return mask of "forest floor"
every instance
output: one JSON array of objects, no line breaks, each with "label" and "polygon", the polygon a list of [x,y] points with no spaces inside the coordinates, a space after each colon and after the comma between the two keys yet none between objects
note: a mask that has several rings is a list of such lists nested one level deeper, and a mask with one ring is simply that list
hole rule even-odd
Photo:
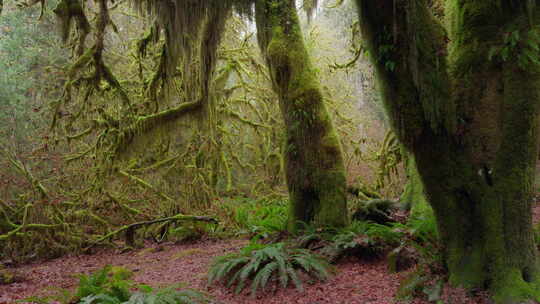
[{"label": "forest floor", "polygon": [[[78,282],[78,274],[88,274],[108,264],[124,267],[134,272],[133,280],[139,283],[159,287],[168,286],[182,282],[187,287],[206,291],[215,299],[215,303],[245,304],[274,303],[284,304],[291,303],[317,304],[330,303],[365,304],[386,304],[395,303],[394,296],[398,288],[400,280],[404,278],[408,272],[390,273],[384,259],[372,261],[363,261],[352,259],[340,263],[337,267],[337,275],[325,282],[310,285],[306,284],[304,293],[292,288],[280,290],[275,293],[263,294],[253,298],[246,292],[236,295],[223,287],[218,286],[208,287],[206,272],[213,258],[238,250],[246,244],[247,240],[208,240],[190,244],[150,244],[145,248],[121,254],[112,250],[103,250],[91,255],[68,256],[43,262],[36,262],[11,269],[26,276],[24,281],[8,285],[0,286],[0,304],[8,304],[15,303],[30,296],[42,296],[58,293],[59,290],[75,288]],[[489,303],[480,295],[472,298],[466,296],[465,292],[461,290],[445,288],[445,297],[452,299],[452,303],[471,304]],[[535,205],[533,216],[536,224],[540,221],[540,202]],[[408,303],[422,304],[428,301],[416,300]]]}]

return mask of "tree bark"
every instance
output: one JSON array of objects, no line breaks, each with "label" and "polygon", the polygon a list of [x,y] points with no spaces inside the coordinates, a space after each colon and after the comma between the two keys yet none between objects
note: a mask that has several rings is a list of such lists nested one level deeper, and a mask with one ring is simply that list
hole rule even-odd
[{"label": "tree bark", "polygon": [[451,283],[469,288],[488,288],[497,303],[517,303],[526,299],[540,300],[540,282],[538,253],[533,238],[531,206],[535,165],[537,153],[539,89],[538,40],[538,9],[526,1],[448,0],[446,11],[448,30],[448,40],[443,27],[432,17],[425,0],[396,0],[390,1],[356,0],[363,34],[375,66],[385,105],[393,127],[403,144],[414,156],[427,198],[435,213],[441,240],[445,248],[443,253]]},{"label": "tree bark", "polygon": [[312,65],[303,40],[294,0],[256,0],[256,18],[259,45],[265,58],[272,79],[273,87],[279,98],[279,104],[286,127],[286,140],[284,150],[284,160],[286,179],[290,197],[290,207],[289,230],[295,230],[300,222],[322,226],[345,226],[348,221],[346,203],[346,179],[340,143],[325,105],[316,72]]},{"label": "tree bark", "polygon": [[405,185],[404,190],[400,198],[400,202],[404,204],[410,210],[411,218],[420,218],[428,216],[433,216],[433,211],[426,198],[423,184],[417,169],[414,155],[405,151],[401,151],[404,155],[405,169],[407,179],[407,183]]}]

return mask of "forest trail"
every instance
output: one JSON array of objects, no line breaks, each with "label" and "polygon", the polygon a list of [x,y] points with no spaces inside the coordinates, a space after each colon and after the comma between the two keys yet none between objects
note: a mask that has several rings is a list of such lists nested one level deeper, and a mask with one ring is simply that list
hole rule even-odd
[{"label": "forest trail", "polygon": [[[398,288],[400,280],[406,276],[408,272],[396,273],[389,273],[384,259],[375,261],[360,261],[356,259],[343,262],[337,266],[337,274],[325,283],[305,284],[305,292],[300,292],[292,288],[280,290],[275,293],[259,294],[253,299],[246,290],[239,296],[220,286],[208,287],[206,283],[206,272],[214,257],[233,252],[247,244],[247,240],[209,240],[190,244],[178,244],[168,243],[159,245],[151,244],[144,248],[121,254],[113,250],[103,250],[91,255],[68,256],[43,262],[35,262],[12,269],[26,275],[26,281],[0,287],[0,304],[10,304],[30,296],[43,296],[56,293],[61,289],[74,289],[78,282],[77,274],[88,274],[108,264],[124,267],[134,272],[134,282],[161,287],[181,283],[186,287],[202,290],[209,293],[216,300],[212,303],[227,304],[300,303],[305,304],[340,303],[355,304],[386,304],[395,303],[394,296]],[[451,297],[463,299],[459,303],[484,303],[480,298],[464,300],[464,293],[459,290],[450,290]],[[535,223],[540,222],[540,203],[536,203],[533,213]],[[415,299],[414,304],[429,303]]]}]

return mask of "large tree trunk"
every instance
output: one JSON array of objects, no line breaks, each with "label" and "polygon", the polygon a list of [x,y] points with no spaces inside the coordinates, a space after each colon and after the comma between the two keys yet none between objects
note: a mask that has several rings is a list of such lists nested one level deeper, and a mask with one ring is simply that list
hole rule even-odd
[{"label": "large tree trunk", "polygon": [[427,198],[436,216],[441,239],[445,247],[444,256],[451,283],[471,288],[488,288],[498,303],[516,303],[525,299],[540,299],[540,282],[538,253],[533,240],[531,206],[535,165],[537,153],[539,89],[539,65],[534,63],[538,58],[538,39],[530,30],[538,25],[538,11],[531,1],[447,0],[447,14],[449,29],[449,47],[444,30],[431,15],[424,0],[396,0],[392,1],[356,0],[362,29],[375,65],[385,104],[393,126],[401,141],[414,156]]},{"label": "large tree trunk", "polygon": [[346,193],[346,179],[340,143],[332,125],[331,119],[324,103],[316,73],[312,66],[303,40],[294,0],[256,0],[256,20],[258,32],[258,40],[269,69],[275,91],[279,97],[279,104],[286,126],[286,141],[284,149],[284,160],[287,184],[290,196],[290,210],[289,229],[294,231],[300,222],[311,223],[321,226],[344,226],[347,222]]}]

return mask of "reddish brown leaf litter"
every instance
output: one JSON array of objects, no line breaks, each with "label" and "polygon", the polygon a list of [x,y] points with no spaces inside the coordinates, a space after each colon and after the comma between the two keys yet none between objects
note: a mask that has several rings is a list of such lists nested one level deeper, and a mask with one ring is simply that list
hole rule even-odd
[{"label": "reddish brown leaf litter", "polygon": [[[364,304],[387,304],[396,303],[394,299],[400,281],[407,273],[389,273],[384,260],[371,262],[352,260],[341,263],[337,267],[337,274],[325,283],[305,284],[304,293],[292,288],[251,297],[247,290],[239,296],[220,286],[206,287],[206,271],[214,257],[235,251],[246,244],[246,240],[224,240],[220,241],[206,241],[193,244],[173,245],[175,244],[150,245],[146,248],[122,254],[107,249],[93,255],[68,256],[53,260],[20,266],[14,270],[24,274],[28,280],[0,287],[0,304],[6,303],[11,304],[18,300],[34,295],[42,296],[53,293],[60,288],[74,289],[78,281],[77,274],[88,274],[108,264],[124,267],[133,271],[135,282],[156,286],[165,286],[182,282],[188,287],[204,290],[213,296],[217,303],[239,304],[288,303],[317,304],[329,303]],[[463,290],[446,288],[444,292],[445,297],[454,303],[475,304],[485,303],[484,297],[468,298]],[[534,223],[540,222],[540,203],[534,206],[533,215]],[[415,304],[428,303],[421,300],[414,300]]]},{"label": "reddish brown leaf litter", "polygon": [[[240,240],[226,240],[224,241],[209,241],[188,245],[178,245],[170,244],[159,247],[154,246],[123,254],[116,254],[112,251],[105,251],[92,255],[70,256],[49,261],[21,266],[15,270],[26,274],[28,281],[0,287],[0,303],[11,303],[32,295],[42,296],[53,293],[59,288],[74,288],[78,282],[77,274],[88,274],[108,264],[122,266],[135,272],[134,281],[155,286],[165,286],[182,282],[188,287],[204,290],[213,296],[217,303],[244,304],[277,303],[281,304],[288,303],[318,304],[329,303],[387,304],[394,303],[393,297],[404,274],[390,274],[384,261],[369,262],[353,260],[342,263],[337,266],[337,274],[325,283],[306,284],[304,293],[292,288],[262,295],[252,298],[247,291],[238,296],[221,286],[206,287],[206,272],[213,257],[225,254],[241,248],[247,242]],[[425,303],[420,300],[413,303]]]}]

